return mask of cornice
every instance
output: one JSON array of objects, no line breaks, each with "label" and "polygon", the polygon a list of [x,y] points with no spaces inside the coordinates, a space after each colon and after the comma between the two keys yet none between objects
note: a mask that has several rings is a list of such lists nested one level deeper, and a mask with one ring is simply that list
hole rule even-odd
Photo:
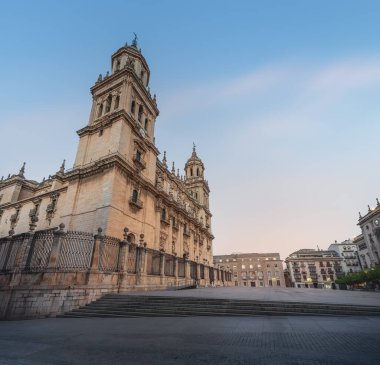
[{"label": "cornice", "polygon": [[19,204],[22,205],[29,202],[39,198],[41,199],[55,192],[59,192],[57,193],[63,192],[67,190],[67,186],[56,189],[52,190],[51,190],[25,199],[10,203],[7,203],[0,205],[0,208],[5,209],[11,208]]},{"label": "cornice", "polygon": [[141,137],[140,132],[140,127],[125,110],[118,110],[110,114],[98,119],[97,122],[86,126],[78,130],[77,133],[80,137],[87,134],[92,134],[96,133],[100,130],[108,127],[117,122],[121,119],[129,125],[134,133],[141,138],[142,141],[151,149],[152,149],[156,156],[160,154],[160,152],[156,146],[147,138]]},{"label": "cornice", "polygon": [[159,110],[155,101],[150,94],[147,89],[143,84],[139,77],[137,76],[133,67],[129,66],[125,66],[123,69],[112,74],[101,81],[97,82],[95,85],[90,88],[92,95],[108,83],[115,81],[120,77],[129,76],[133,77],[136,85],[139,85],[139,91],[142,91],[144,95],[148,100],[150,105],[155,112],[157,117],[159,114]]},{"label": "cornice", "polygon": [[366,214],[366,215],[359,219],[359,222],[356,224],[359,226],[361,226],[367,222],[372,219],[379,214],[380,214],[380,208],[378,205],[377,207]]}]

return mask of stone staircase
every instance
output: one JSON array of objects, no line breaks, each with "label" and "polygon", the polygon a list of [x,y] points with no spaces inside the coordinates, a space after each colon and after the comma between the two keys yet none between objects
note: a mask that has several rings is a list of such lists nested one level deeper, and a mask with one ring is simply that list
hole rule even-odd
[{"label": "stone staircase", "polygon": [[62,315],[59,317],[169,317],[192,316],[248,316],[269,315],[296,316],[305,315],[354,316],[380,316],[380,307],[370,306],[361,306],[330,304],[304,303],[290,302],[277,302],[242,300],[214,299],[203,298],[138,295],[114,294],[110,294],[85,306]]}]

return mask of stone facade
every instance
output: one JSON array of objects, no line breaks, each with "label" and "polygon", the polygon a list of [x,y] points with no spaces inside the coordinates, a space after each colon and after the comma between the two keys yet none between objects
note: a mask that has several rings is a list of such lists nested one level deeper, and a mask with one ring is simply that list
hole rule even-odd
[{"label": "stone facade", "polygon": [[359,220],[358,224],[361,228],[363,241],[365,242],[361,242],[361,252],[359,253],[364,266],[373,267],[380,264],[380,203],[377,198],[376,203],[377,203],[375,208],[368,207],[368,212],[363,217],[359,212]]},{"label": "stone facade", "polygon": [[145,59],[134,42],[119,49],[112,56],[112,72],[104,77],[100,76],[92,89],[92,107],[88,124],[77,132],[80,138],[75,162],[72,169],[66,171],[64,162],[57,172],[42,182],[25,179],[25,163],[18,173],[0,181],[0,237],[56,227],[63,222],[68,230],[95,233],[100,226],[105,234],[122,239],[123,228],[127,226],[133,241],[143,233],[149,248],[160,250],[212,266],[212,250],[211,213],[209,209],[209,188],[204,176],[204,165],[194,149],[185,166],[185,176],[180,176],[173,165],[169,171],[165,153],[162,161],[158,160],[159,152],[154,142],[155,123],[159,112],[155,97],[150,94],[149,84],[150,72]]},{"label": "stone facade", "polygon": [[212,246],[214,237],[211,230],[211,213],[209,209],[209,186],[204,177],[205,166],[194,149],[185,166],[185,175],[181,176],[173,165],[169,171],[165,152],[161,162],[154,138],[155,122],[159,113],[155,96],[151,95],[148,84],[150,75],[149,68],[135,41],[130,46],[126,44],[112,55],[112,72],[104,77],[100,76],[92,89],[92,107],[88,124],[77,132],[80,138],[74,167],[66,171],[64,161],[56,173],[39,182],[25,178],[25,162],[19,172],[0,181],[0,318],[30,318],[55,315],[87,303],[107,293],[135,290],[146,290],[193,285],[208,286],[229,285],[231,278],[230,272],[212,268]]},{"label": "stone facade", "polygon": [[339,243],[336,241],[328,247],[329,251],[333,250],[337,252],[339,256],[343,258],[342,265],[342,269],[344,273],[349,274],[347,273],[359,272],[363,269],[359,259],[358,250],[358,246],[350,239],[349,239]]},{"label": "stone facade", "polygon": [[237,253],[239,254],[223,255],[218,255],[214,256],[214,266],[227,270],[232,272],[232,285],[238,286],[255,287],[272,287],[276,286],[281,287],[285,287],[285,281],[282,262],[278,253]]},{"label": "stone facade", "polygon": [[291,254],[285,260],[292,284],[293,287],[304,288],[331,288],[336,279],[343,274],[342,263],[343,260],[335,250],[328,251],[309,249],[301,249]]}]

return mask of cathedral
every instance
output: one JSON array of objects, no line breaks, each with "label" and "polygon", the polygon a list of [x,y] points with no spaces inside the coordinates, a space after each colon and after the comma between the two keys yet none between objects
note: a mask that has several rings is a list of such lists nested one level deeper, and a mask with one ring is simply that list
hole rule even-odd
[{"label": "cathedral", "polygon": [[73,168],[66,170],[64,162],[57,172],[40,182],[27,179],[24,164],[19,172],[0,181],[0,237],[10,237],[24,233],[52,229],[63,223],[67,230],[95,234],[100,226],[106,235],[122,239],[124,227],[128,228],[128,240],[133,243],[143,237],[148,248],[203,264],[212,266],[212,248],[211,213],[209,209],[209,187],[204,175],[205,169],[203,162],[198,156],[194,144],[191,156],[186,162],[183,177],[173,166],[168,166],[165,152],[162,159],[157,159],[160,153],[155,144],[154,136],[156,120],[159,113],[155,95],[151,95],[149,87],[150,71],[135,38],[131,45],[126,44],[111,56],[111,71],[104,76],[100,75],[91,89],[92,103],[88,124],[78,131],[79,143]]}]

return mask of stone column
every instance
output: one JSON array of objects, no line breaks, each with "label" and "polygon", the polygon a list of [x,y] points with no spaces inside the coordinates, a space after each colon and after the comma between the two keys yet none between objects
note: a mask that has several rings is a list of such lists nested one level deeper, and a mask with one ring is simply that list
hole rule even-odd
[{"label": "stone column", "polygon": [[146,244],[144,241],[144,236],[142,233],[140,236],[140,244],[136,248],[137,261],[136,264],[136,284],[139,285],[142,283],[142,277],[145,276],[146,270]]},{"label": "stone column", "polygon": [[204,265],[204,274],[205,286],[209,286],[210,282],[209,277],[209,266]]},{"label": "stone column", "polygon": [[23,257],[21,258],[21,262],[20,266],[22,270],[23,269],[29,267],[31,263],[32,258],[34,251],[34,236],[35,232],[34,231],[32,232],[28,232],[25,237],[25,239],[23,243],[23,245],[25,244],[24,248]]},{"label": "stone column", "polygon": [[190,278],[190,265],[189,261],[187,257],[184,257],[184,264],[185,278],[187,282]]},{"label": "stone column", "polygon": [[165,276],[165,256],[163,252],[160,252],[160,284],[164,284]]},{"label": "stone column", "polygon": [[196,275],[197,285],[199,286],[201,278],[200,271],[200,264],[198,261],[196,264]]},{"label": "stone column", "polygon": [[127,270],[128,257],[129,249],[129,244],[127,240],[128,232],[128,228],[124,228],[124,235],[123,240],[120,241],[120,251],[118,261],[118,271],[122,273],[126,272]]},{"label": "stone column", "polygon": [[94,242],[90,268],[91,272],[99,272],[100,260],[100,247],[104,238],[104,235],[102,235],[102,229],[98,227],[98,232],[99,233],[94,236]]},{"label": "stone column", "polygon": [[179,280],[178,279],[178,257],[176,256],[174,256],[174,273],[175,281]]},{"label": "stone column", "polygon": [[53,271],[56,269],[58,263],[61,246],[62,242],[62,238],[65,233],[63,230],[65,226],[62,222],[59,226],[59,230],[54,232],[54,236],[53,240],[52,249],[49,257],[48,266],[47,265],[48,270]]}]

